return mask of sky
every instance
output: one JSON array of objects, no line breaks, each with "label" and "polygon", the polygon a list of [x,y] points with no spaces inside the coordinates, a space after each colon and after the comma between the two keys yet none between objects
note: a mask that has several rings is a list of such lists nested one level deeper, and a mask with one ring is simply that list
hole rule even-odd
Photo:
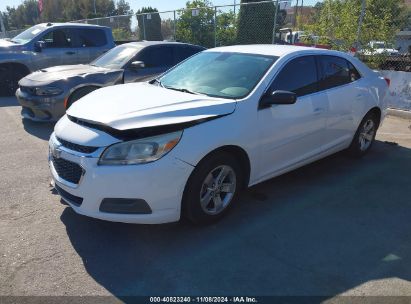
[{"label": "sky", "polygon": [[[136,11],[142,7],[150,6],[156,8],[160,11],[165,11],[177,9],[185,7],[186,0],[128,0],[132,9]],[[4,11],[7,6],[16,7],[24,1],[22,0],[0,0],[0,11]],[[241,0],[210,0],[215,5],[219,5],[232,4],[236,1],[237,4]]]}]

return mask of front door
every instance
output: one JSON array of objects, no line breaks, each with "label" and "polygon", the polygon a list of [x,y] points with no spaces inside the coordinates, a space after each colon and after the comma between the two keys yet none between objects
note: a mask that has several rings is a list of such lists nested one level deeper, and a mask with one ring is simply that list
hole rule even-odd
[{"label": "front door", "polygon": [[45,41],[45,47],[39,52],[35,53],[34,61],[37,69],[40,69],[53,66],[61,65],[78,64],[77,50],[74,44],[73,33],[71,29],[64,28],[51,30],[43,35],[38,41]]},{"label": "front door", "polygon": [[261,141],[260,179],[265,179],[289,170],[321,153],[323,148],[327,114],[328,110],[328,102],[326,96],[318,91],[318,80],[315,56],[304,56],[290,60],[275,77],[273,82],[269,89],[269,92],[280,90],[290,91],[296,93],[298,97],[295,104],[287,105],[274,105],[268,108],[259,110],[258,125]]},{"label": "front door", "polygon": [[153,46],[147,47],[138,53],[133,60],[138,61],[143,61],[146,67],[136,70],[125,69],[124,78],[125,83],[129,82],[146,81],[150,80],[158,76],[166,71],[173,66],[174,62],[174,56],[172,47],[168,45],[161,45],[157,46]]}]

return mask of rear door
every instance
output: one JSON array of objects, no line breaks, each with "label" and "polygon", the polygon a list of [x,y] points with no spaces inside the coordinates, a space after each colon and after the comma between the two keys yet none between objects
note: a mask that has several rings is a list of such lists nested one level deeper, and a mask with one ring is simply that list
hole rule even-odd
[{"label": "rear door", "polygon": [[78,50],[77,48],[80,63],[89,63],[96,58],[103,54],[109,50],[107,38],[104,29],[92,28],[76,28],[76,37],[78,41]]},{"label": "rear door", "polygon": [[345,145],[350,143],[354,132],[356,128],[354,111],[355,103],[363,99],[360,84],[361,76],[351,63],[342,57],[325,55],[316,56],[319,64],[320,78],[320,89],[327,97],[329,105],[329,109],[327,121],[327,144],[326,148],[329,149],[341,145]]},{"label": "rear door", "polygon": [[284,90],[296,93],[298,97],[295,104],[287,105],[274,105],[268,108],[259,110],[259,128],[261,136],[261,180],[288,170],[320,154],[323,150],[326,121],[328,105],[326,96],[318,91],[318,81],[316,61],[314,56],[303,56],[292,59],[285,64],[274,78],[273,82],[268,91]]}]

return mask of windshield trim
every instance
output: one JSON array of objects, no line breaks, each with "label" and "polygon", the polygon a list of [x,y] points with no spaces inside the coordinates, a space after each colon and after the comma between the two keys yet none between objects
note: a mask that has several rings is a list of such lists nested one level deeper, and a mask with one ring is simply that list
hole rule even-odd
[{"label": "windshield trim", "polygon": [[[254,53],[233,52],[211,51],[207,50],[207,51],[200,52],[190,57],[185,60],[174,66],[170,69],[157,78],[160,82],[163,77],[169,73],[189,59],[193,57],[197,56],[203,53],[229,54],[236,54],[248,56],[257,56],[266,58],[273,59],[273,62],[269,65],[267,67],[263,72],[261,77],[257,80],[255,84],[250,90],[247,94],[240,96],[233,97],[227,96],[223,96],[211,94],[207,94],[202,92],[195,92],[197,93],[206,96],[214,98],[218,98],[232,100],[241,100],[247,98],[252,94],[253,94],[255,90],[261,82],[266,76],[267,74],[280,57],[279,56]],[[168,87],[163,86],[166,88]]]}]

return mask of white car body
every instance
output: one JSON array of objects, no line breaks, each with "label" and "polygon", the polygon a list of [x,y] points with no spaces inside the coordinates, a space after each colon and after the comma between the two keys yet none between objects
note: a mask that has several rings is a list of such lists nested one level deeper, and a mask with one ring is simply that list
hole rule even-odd
[{"label": "white car body", "polygon": [[[387,84],[383,78],[352,56],[339,52],[305,47],[262,45],[247,45],[212,49],[204,52],[229,52],[273,55],[279,57],[251,92],[243,99],[227,99],[196,95],[171,90],[146,83],[122,85],[100,89],[86,96],[72,106],[57,124],[50,140],[50,151],[59,157],[81,165],[85,172],[77,185],[60,178],[50,161],[51,172],[56,185],[65,192],[84,199],[80,206],[72,203],[69,196],[63,197],[77,213],[104,220],[133,223],[165,223],[180,220],[183,191],[188,179],[196,166],[210,152],[227,147],[233,147],[244,152],[249,160],[249,177],[246,185],[251,186],[312,162],[349,147],[361,120],[372,108],[381,112],[380,123],[386,114],[386,102]],[[300,97],[294,105],[275,105],[265,109],[259,109],[260,98],[283,66],[294,58],[309,55],[331,55],[344,58],[353,64],[363,77],[346,85]],[[139,165],[108,166],[98,165],[99,158],[106,147],[121,141],[106,130],[122,132],[131,129],[149,129],[154,127],[189,124],[184,129],[180,142],[167,154],[156,161]],[[99,206],[104,198],[135,198],[144,199],[153,211],[149,214],[116,214],[99,211]],[[61,143],[59,139],[78,145],[100,147],[92,153],[87,154],[74,151]],[[206,122],[189,125],[193,121],[206,120]]]}]

